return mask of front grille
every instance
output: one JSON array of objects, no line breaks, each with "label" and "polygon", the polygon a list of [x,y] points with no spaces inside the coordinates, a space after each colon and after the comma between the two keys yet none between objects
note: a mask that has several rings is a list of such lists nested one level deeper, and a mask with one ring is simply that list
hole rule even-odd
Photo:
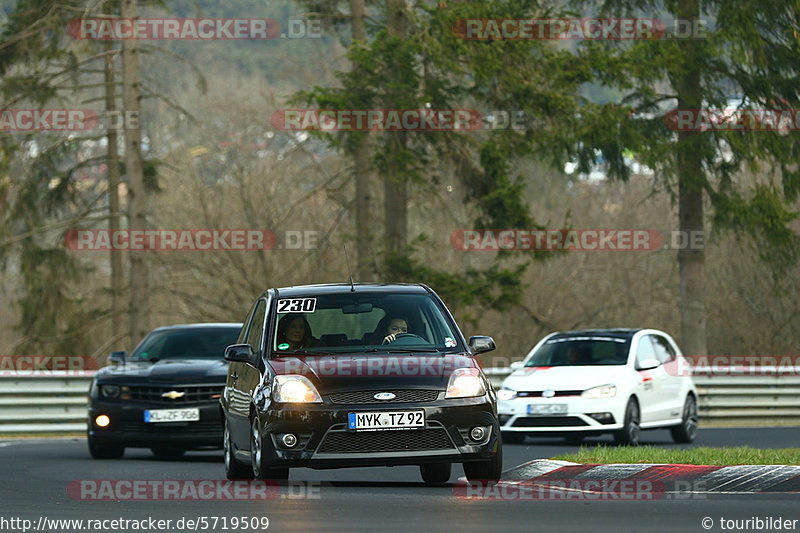
[{"label": "front grille", "polygon": [[[403,389],[401,390],[377,390],[334,393],[329,395],[331,402],[338,404],[358,404],[381,403],[401,403],[424,402],[435,401],[438,397],[440,391],[434,390]],[[396,398],[389,400],[378,400],[374,398],[375,394],[388,392],[395,394]]]},{"label": "front grille", "polygon": [[514,427],[534,427],[575,426],[587,426],[588,424],[581,418],[573,416],[543,416],[541,417],[533,417],[519,418],[511,425]]},{"label": "front grille", "polygon": [[[217,401],[222,392],[223,386],[168,387],[130,386],[130,397],[132,401],[144,402],[150,404],[168,405],[173,406],[207,403]],[[173,391],[183,395],[173,399],[163,397],[162,395]]]},{"label": "front grille", "polygon": [[444,428],[429,428],[418,430],[382,431],[368,432],[331,432],[326,435],[319,447],[317,453],[324,454],[419,451],[452,449],[453,445]]},{"label": "front grille", "polygon": [[[554,397],[558,397],[579,396],[582,394],[583,390],[562,390],[560,391],[554,391]],[[521,391],[517,392],[517,397],[542,397],[543,391]]]}]

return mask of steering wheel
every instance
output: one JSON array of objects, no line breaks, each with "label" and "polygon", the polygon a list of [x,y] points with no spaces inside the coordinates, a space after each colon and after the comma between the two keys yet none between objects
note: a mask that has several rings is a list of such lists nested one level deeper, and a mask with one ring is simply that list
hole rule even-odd
[{"label": "steering wheel", "polygon": [[[426,344],[429,344],[425,339],[418,335],[410,333],[401,333],[395,335],[395,340],[390,342],[383,341],[382,344],[392,344],[396,342],[401,339],[416,340],[421,341]],[[413,342],[411,343],[402,343],[405,344],[414,344]]]}]

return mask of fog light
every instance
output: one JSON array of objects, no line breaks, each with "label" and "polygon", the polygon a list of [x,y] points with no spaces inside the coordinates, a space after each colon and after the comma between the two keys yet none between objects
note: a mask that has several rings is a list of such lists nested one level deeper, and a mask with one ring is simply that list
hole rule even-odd
[{"label": "fog light", "polygon": [[110,423],[110,419],[107,415],[103,414],[102,415],[98,415],[95,420],[95,424],[99,427],[107,427]]},{"label": "fog light", "polygon": [[486,432],[483,427],[473,427],[470,432],[470,438],[475,441],[481,441],[485,438]]},{"label": "fog light", "polygon": [[599,413],[589,413],[588,416],[589,416],[598,422],[602,424],[613,424],[615,420],[613,416],[610,412],[603,412]]},{"label": "fog light", "polygon": [[282,442],[287,448],[291,448],[295,446],[297,443],[297,437],[293,434],[284,434],[282,438]]}]

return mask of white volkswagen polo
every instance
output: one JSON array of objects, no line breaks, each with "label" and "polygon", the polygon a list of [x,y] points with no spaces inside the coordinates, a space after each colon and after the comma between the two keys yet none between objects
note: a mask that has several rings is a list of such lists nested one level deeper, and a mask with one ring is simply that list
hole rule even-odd
[{"label": "white volkswagen polo", "polygon": [[675,341],[666,333],[652,329],[600,329],[553,333],[541,340],[522,361],[512,364],[513,373],[506,378],[498,393],[498,412],[503,440],[508,443],[521,443],[527,435],[559,435],[574,443],[579,443],[585,436],[612,433],[618,444],[638,445],[640,430],[669,427],[674,441],[681,443],[693,442],[697,431],[697,392],[690,375],[689,367]]}]

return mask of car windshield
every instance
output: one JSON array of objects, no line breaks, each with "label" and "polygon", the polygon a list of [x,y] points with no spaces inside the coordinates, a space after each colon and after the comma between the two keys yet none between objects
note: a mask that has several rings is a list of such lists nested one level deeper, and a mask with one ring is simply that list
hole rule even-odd
[{"label": "car windshield", "polygon": [[223,360],[226,347],[236,343],[240,328],[236,327],[223,328],[217,327],[215,328],[198,328],[156,331],[152,333],[139,344],[129,358],[133,361],[151,361],[188,358],[218,359]]},{"label": "car windshield", "polygon": [[273,353],[318,353],[329,354],[363,352],[378,353],[430,353],[464,351],[459,335],[454,330],[437,301],[429,294],[391,294],[376,292],[357,292],[353,293],[297,298],[279,298],[275,310],[277,314],[277,325],[273,333],[272,347]]},{"label": "car windshield", "polygon": [[527,362],[525,367],[558,366],[586,366],[623,365],[627,362],[630,340],[626,338],[606,336],[582,336],[578,337],[553,337],[540,346]]}]

